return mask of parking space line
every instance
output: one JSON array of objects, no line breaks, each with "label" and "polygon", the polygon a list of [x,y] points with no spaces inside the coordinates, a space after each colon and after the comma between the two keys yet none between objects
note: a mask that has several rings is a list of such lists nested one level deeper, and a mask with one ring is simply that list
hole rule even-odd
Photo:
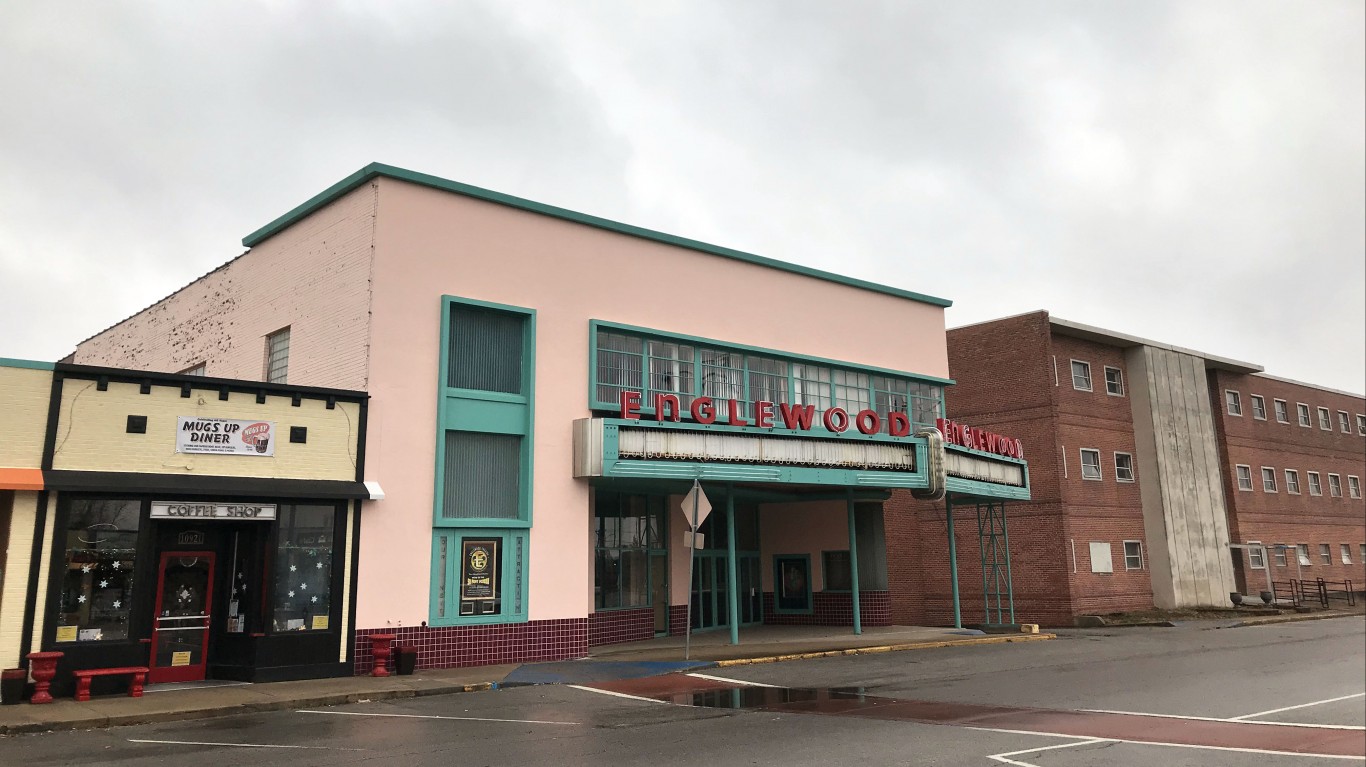
[{"label": "parking space line", "polygon": [[1098,743],[1113,742],[1105,739],[1087,739],[1077,742],[1060,744],[997,754],[989,755],[990,759],[1017,767],[1039,767],[1031,763],[1013,760],[1008,757],[1046,751],[1070,748]]},{"label": "parking space line", "polygon": [[522,723],[556,725],[578,725],[583,723],[575,722],[516,719],[430,715],[390,713],[355,712],[346,711],[299,710],[295,713],[352,716],[424,719],[508,723]]},{"label": "parking space line", "polygon": [[696,678],[745,686],[772,688],[779,688],[780,686],[734,679],[699,673],[690,672],[686,675]]},{"label": "parking space line", "polygon": [[[1366,757],[1351,755],[1328,754],[1214,745],[1173,743],[1163,741],[1135,740],[1119,738],[1106,738],[1101,740],[1144,746],[1157,746],[1274,755],[1281,755],[1311,758],[1347,760],[1366,762]],[[1075,738],[1079,736],[1061,733],[982,727],[964,727],[967,729],[999,733],[1032,735],[1054,737]]]},{"label": "parking space line", "polygon": [[564,685],[570,688],[605,695],[658,704],[671,705],[669,701],[639,696],[618,692],[578,685]]},{"label": "parking space line", "polygon": [[1240,721],[1303,708],[1309,707],[1366,696],[1366,692],[1358,693],[1291,706],[1290,706],[1234,717],[1229,721]]},{"label": "parking space line", "polygon": [[1243,724],[1274,726],[1366,731],[1366,727],[1351,725],[1338,725],[1307,723],[1246,720],[1242,718],[1223,718],[1165,714],[1103,709],[1079,709],[1083,711],[1093,713],[1122,714],[1123,715],[1200,721],[1223,722],[1237,722]]},{"label": "parking space line", "polygon": [[365,751],[369,749],[294,745],[213,742],[145,739],[126,739],[132,743],[159,744],[203,746],[228,747],[261,748],[320,750]]}]

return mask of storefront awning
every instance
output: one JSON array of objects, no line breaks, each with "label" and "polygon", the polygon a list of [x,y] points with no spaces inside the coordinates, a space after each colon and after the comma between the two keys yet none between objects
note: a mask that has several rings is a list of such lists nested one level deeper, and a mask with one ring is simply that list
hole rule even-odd
[{"label": "storefront awning", "polygon": [[0,490],[13,490],[36,491],[44,489],[44,478],[41,469],[19,468],[0,468]]},{"label": "storefront awning", "polygon": [[48,489],[61,491],[161,493],[183,495],[225,495],[277,498],[341,499],[370,499],[371,495],[364,483],[355,481],[290,479],[222,476],[187,476],[156,474],[52,470],[41,473]]}]

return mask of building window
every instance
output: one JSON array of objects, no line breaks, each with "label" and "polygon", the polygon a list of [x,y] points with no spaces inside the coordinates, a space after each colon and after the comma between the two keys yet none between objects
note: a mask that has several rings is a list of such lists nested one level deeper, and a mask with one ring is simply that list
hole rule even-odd
[{"label": "building window", "polygon": [[716,417],[721,420],[729,418],[729,399],[744,401],[745,361],[741,353],[702,348],[700,355],[701,369],[701,395],[715,399]]},{"label": "building window", "polygon": [[1251,491],[1253,488],[1250,466],[1246,465],[1235,465],[1238,489],[1244,491]]},{"label": "building window", "polygon": [[1318,472],[1311,471],[1307,473],[1309,485],[1309,491],[1311,496],[1322,496],[1322,491],[1320,477]]},{"label": "building window", "polygon": [[1107,394],[1114,396],[1124,396],[1124,391],[1123,378],[1121,369],[1105,366],[1105,375]]},{"label": "building window", "polygon": [[273,565],[275,584],[273,627],[274,632],[287,632],[329,629],[330,604],[336,506],[286,505],[280,508],[275,561]]},{"label": "building window", "polygon": [[1225,390],[1226,404],[1228,415],[1238,416],[1242,416],[1242,410],[1240,394],[1238,391],[1230,390]]},{"label": "building window", "polygon": [[1111,544],[1107,542],[1089,542],[1091,569],[1092,573],[1113,573],[1113,558]]},{"label": "building window", "polygon": [[833,375],[835,405],[842,408],[851,415],[870,408],[871,403],[870,394],[870,376],[866,373],[841,370],[834,370]]},{"label": "building window", "polygon": [[1276,419],[1279,423],[1289,423],[1287,402],[1284,400],[1277,399],[1273,402],[1275,411]]},{"label": "building window", "polygon": [[[1249,548],[1248,551],[1249,562],[1251,569],[1265,569],[1265,560],[1262,548]],[[1251,541],[1250,544],[1261,545],[1259,541]]]},{"label": "building window", "polygon": [[1366,543],[1361,543],[1363,544],[1359,544],[1359,558],[1361,562],[1366,562]]},{"label": "building window", "polygon": [[270,383],[286,383],[288,375],[288,364],[290,345],[290,328],[287,327],[267,336],[266,343],[266,381]]},{"label": "building window", "polygon": [[434,538],[433,557],[432,620],[439,625],[522,622],[526,620],[525,565],[527,530],[482,529],[478,530],[437,530]]},{"label": "building window", "polygon": [[1356,418],[1357,428],[1359,435],[1366,436],[1366,415],[1358,414],[1354,417]]},{"label": "building window", "polygon": [[852,590],[852,582],[850,552],[846,551],[822,551],[822,561],[824,584],[824,591],[848,592]]},{"label": "building window", "polygon": [[1268,467],[1261,467],[1263,490],[1268,493],[1277,493],[1276,475],[1274,468]]},{"label": "building window", "polygon": [[1350,544],[1345,544],[1340,544],[1340,559],[1342,564],[1349,565],[1353,563],[1351,555],[1351,549]]},{"label": "building window", "polygon": [[1328,475],[1330,496],[1336,498],[1342,498],[1342,493],[1341,479],[1339,474],[1330,473]]},{"label": "building window", "polygon": [[445,436],[442,517],[446,519],[498,519],[513,520],[521,518],[523,436],[498,434],[449,430]]},{"label": "building window", "polygon": [[667,586],[667,548],[666,541],[667,497],[619,493],[595,489],[593,530],[595,551],[594,606],[597,610],[646,607],[650,605],[652,593]]},{"label": "building window", "polygon": [[1351,498],[1358,499],[1362,498],[1360,481],[1359,477],[1352,475],[1348,475],[1348,482],[1349,494]]},{"label": "building window", "polygon": [[107,640],[127,640],[134,592],[133,586],[141,508],[141,502],[133,500],[77,499],[69,502],[64,546],[65,554],[56,626],[56,642],[83,642]]},{"label": "building window", "polygon": [[1331,546],[1326,543],[1319,544],[1319,551],[1322,563],[1325,565],[1332,565],[1332,559]]},{"label": "building window", "polygon": [[1319,424],[1321,430],[1330,431],[1332,430],[1331,418],[1329,409],[1324,407],[1317,408]]},{"label": "building window", "polygon": [[1286,544],[1278,543],[1273,548],[1273,557],[1277,567],[1283,567],[1287,566]]},{"label": "building window", "polygon": [[1115,452],[1115,462],[1116,480],[1120,482],[1133,482],[1134,478],[1132,460],[1132,455],[1127,453]]},{"label": "building window", "polygon": [[1337,411],[1340,431],[1345,434],[1351,434],[1350,419],[1349,414],[1345,411]]},{"label": "building window", "polygon": [[1094,449],[1080,449],[1083,480],[1102,480],[1102,475],[1100,465],[1100,454],[1098,450]]},{"label": "building window", "polygon": [[776,613],[810,613],[812,609],[812,593],[810,577],[810,559],[808,555],[774,555],[774,574],[775,592],[774,605]]},{"label": "building window", "polygon": [[1123,541],[1124,550],[1125,564],[1126,570],[1143,570],[1142,545],[1140,541]]},{"label": "building window", "polygon": [[523,393],[524,348],[526,316],[472,305],[453,304],[451,308],[447,363],[447,386],[451,388],[514,394]]},{"label": "building window", "polygon": [[1257,420],[1266,420],[1267,416],[1264,399],[1261,395],[1252,394],[1251,397],[1253,417]]},{"label": "building window", "polygon": [[1298,424],[1303,427],[1311,427],[1311,420],[1310,409],[1308,405],[1303,403],[1297,403]]},{"label": "building window", "polygon": [[1084,391],[1092,391],[1092,383],[1089,363],[1072,359],[1071,364],[1072,376],[1074,389]]},{"label": "building window", "polygon": [[1301,543],[1296,546],[1298,564],[1302,566],[1312,566],[1312,561],[1310,556],[1308,543]]},{"label": "building window", "polygon": [[1300,488],[1298,470],[1285,469],[1285,481],[1288,494],[1300,494]]},{"label": "building window", "polygon": [[178,374],[193,376],[206,376],[206,363],[200,363],[196,365],[183,370]]}]

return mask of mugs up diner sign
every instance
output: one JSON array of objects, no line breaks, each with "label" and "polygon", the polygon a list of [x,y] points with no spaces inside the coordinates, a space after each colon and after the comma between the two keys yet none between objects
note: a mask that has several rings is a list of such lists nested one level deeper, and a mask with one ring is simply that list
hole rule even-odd
[{"label": "mugs up diner sign", "polygon": [[198,454],[223,454],[265,456],[273,456],[275,447],[275,423],[271,422],[182,416],[178,418],[176,445],[176,452]]}]

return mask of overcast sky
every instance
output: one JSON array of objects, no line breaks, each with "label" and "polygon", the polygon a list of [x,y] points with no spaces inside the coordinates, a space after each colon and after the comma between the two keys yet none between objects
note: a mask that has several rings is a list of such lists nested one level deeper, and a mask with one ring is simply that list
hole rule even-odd
[{"label": "overcast sky", "polygon": [[371,161],[380,161],[596,215],[952,299],[951,327],[1041,308],[1059,317],[1261,364],[1270,373],[1361,393],[1366,389],[1366,22],[1361,1],[980,3],[677,2],[65,3],[12,0],[0,10],[0,356],[51,359],[241,252],[240,238]]}]

